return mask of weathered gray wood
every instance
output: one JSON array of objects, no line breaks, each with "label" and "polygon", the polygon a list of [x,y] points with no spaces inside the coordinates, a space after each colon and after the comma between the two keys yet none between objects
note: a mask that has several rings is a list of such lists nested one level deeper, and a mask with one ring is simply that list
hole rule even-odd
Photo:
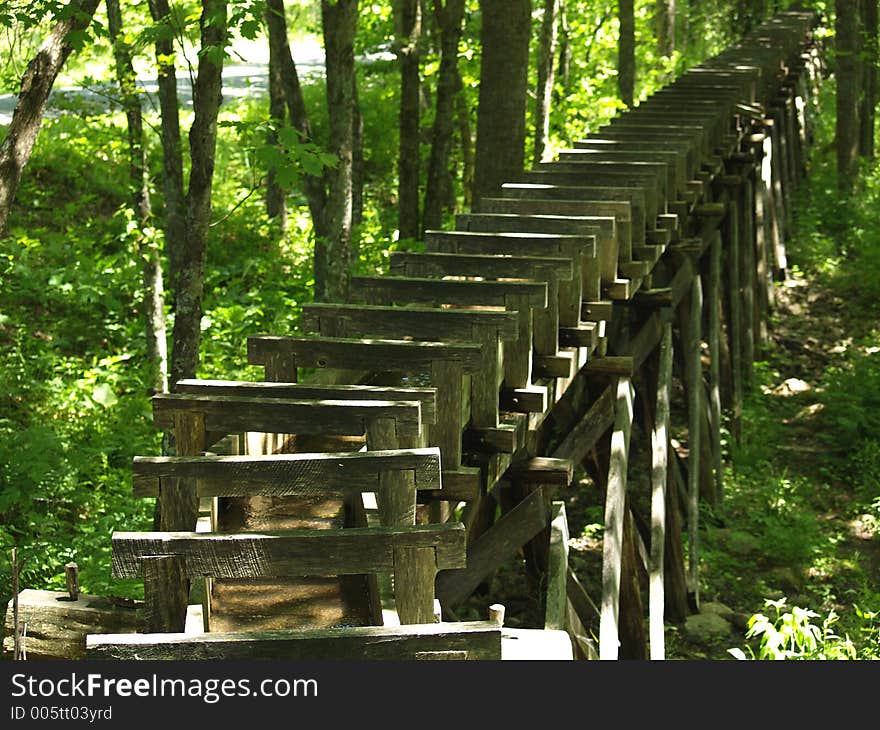
[{"label": "weathered gray wood", "polygon": [[79,591],[78,564],[74,562],[70,562],[65,565],[65,579],[67,592],[69,597],[72,601],[76,601],[78,599]]},{"label": "weathered gray wood", "polygon": [[[524,252],[520,255],[514,255],[510,253],[498,254],[484,254],[429,252],[389,252],[389,272],[395,276],[429,278],[449,276],[482,277],[493,279],[511,278],[544,280],[543,277],[550,275],[560,280],[572,279],[572,263],[568,258],[531,255]],[[425,231],[426,240],[430,231]]]},{"label": "weathered gray wood", "polygon": [[520,485],[549,486],[566,487],[570,485],[574,476],[574,462],[569,459],[546,457],[533,457],[514,461],[505,472],[505,478]]},{"label": "weathered gray wood", "polygon": [[742,325],[741,261],[742,247],[739,231],[739,219],[736,201],[731,201],[730,215],[725,219],[725,230],[727,234],[728,266],[728,291],[730,318],[728,344],[731,356],[732,415],[731,426],[734,437],[738,440],[740,435],[743,402]]},{"label": "weathered gray wood", "polygon": [[132,465],[133,494],[139,497],[154,497],[158,495],[160,478],[186,478],[196,480],[198,497],[273,496],[313,496],[318,494],[343,498],[378,490],[380,474],[392,471],[408,471],[413,473],[416,489],[441,490],[440,453],[436,446],[418,449],[376,450],[357,452],[303,453],[245,456],[160,457],[134,457]]},{"label": "weathered gray wood", "polygon": [[595,149],[641,151],[672,151],[681,155],[685,159],[686,179],[693,179],[700,166],[700,154],[695,140],[687,136],[669,137],[658,135],[654,139],[650,136],[635,136],[631,139],[622,138],[612,135],[602,135],[597,133],[589,135],[583,139],[574,141],[573,146],[577,149]]},{"label": "weathered gray wood", "polygon": [[467,373],[479,369],[482,360],[479,345],[462,343],[398,340],[257,335],[248,338],[248,360],[250,364],[264,364],[267,354],[274,351],[282,351],[293,356],[298,368],[369,369],[388,371],[417,372],[429,369],[432,363],[439,360],[458,363]]},{"label": "weathered gray wood", "polygon": [[681,310],[681,327],[683,331],[686,392],[688,403],[688,482],[687,486],[688,500],[688,588],[695,606],[699,607],[699,506],[700,484],[700,441],[703,393],[702,380],[702,369],[700,353],[702,309],[702,290],[700,276],[694,276],[687,304]]},{"label": "weathered gray wood", "polygon": [[140,560],[144,583],[144,614],[147,633],[173,633],[182,632],[185,628],[188,599],[188,586],[185,560],[182,556],[174,554],[164,554],[160,552],[150,555],[146,555]]},{"label": "weathered gray wood", "polygon": [[393,550],[404,547],[431,547],[435,549],[437,569],[461,568],[465,563],[465,528],[457,522],[441,525],[420,525],[408,527],[349,528],[330,530],[299,529],[273,533],[116,532],[112,536],[113,553],[112,568],[114,577],[133,578],[139,576],[144,558],[159,555],[182,555],[185,559],[186,575],[192,578],[207,575],[230,578],[264,578],[306,575],[339,575],[384,572],[394,570]]},{"label": "weathered gray wood", "polygon": [[395,277],[352,277],[351,288],[351,297],[353,301],[361,299],[373,304],[401,303],[452,304],[463,306],[504,306],[507,297],[520,295],[527,296],[532,307],[547,307],[547,283],[516,281],[507,282]]},{"label": "weathered gray wood", "polygon": [[[379,483],[376,496],[380,524],[386,526],[411,525],[415,524],[416,495],[415,480],[413,473],[409,471],[393,470],[386,470],[379,474]],[[386,447],[399,447],[400,440],[394,420],[385,418],[373,419],[367,425],[366,439],[369,445],[380,444]]]},{"label": "weathered gray wood", "polygon": [[474,428],[493,428],[498,425],[499,415],[498,393],[503,379],[503,342],[515,342],[518,337],[518,312],[471,309],[451,309],[362,305],[306,304],[303,311],[302,326],[317,331],[323,336],[346,337],[407,337],[417,341],[430,340],[449,342],[466,342],[478,346],[482,355],[481,367],[474,370],[471,380],[471,416]]},{"label": "weathered gray wood", "polygon": [[145,635],[95,634],[87,636],[87,658],[93,659],[178,661],[183,660],[293,660],[412,659],[423,652],[457,652],[471,660],[501,660],[501,627],[491,622],[475,621],[401,626],[351,627],[316,630],[291,630],[258,632],[208,633],[200,635],[172,634]]},{"label": "weathered gray wood", "polygon": [[424,624],[433,620],[434,586],[437,569],[433,547],[411,547],[406,546],[393,549],[394,573],[394,592],[395,604],[401,624]]},{"label": "weathered gray wood", "polygon": [[[714,501],[720,505],[723,495],[723,461],[721,441],[721,419],[722,413],[720,389],[721,381],[720,352],[720,314],[719,310],[721,290],[721,235],[718,231],[713,239],[710,251],[709,289],[707,294],[708,322],[708,334],[710,357],[709,380],[709,403],[711,451],[715,490]],[[730,215],[736,214],[734,209]]]},{"label": "weathered gray wood", "polygon": [[564,501],[552,501],[550,513],[550,534],[547,578],[546,583],[544,629],[566,630],[568,609],[567,585],[568,581],[568,551],[569,530]]},{"label": "weathered gray wood", "polygon": [[467,566],[457,570],[438,573],[435,592],[443,605],[454,606],[467,598],[487,576],[502,563],[516,555],[522,546],[545,528],[548,522],[548,516],[541,491],[534,491],[512,510],[503,516],[488,530],[481,534],[468,550]]},{"label": "weathered gray wood", "polygon": [[630,435],[633,417],[633,392],[630,378],[623,377],[618,379],[616,390],[614,425],[612,436],[604,520],[605,530],[603,542],[602,583],[602,599],[599,638],[600,660],[614,660],[618,658],[620,646],[619,631],[619,599],[621,586],[626,489]]},{"label": "weathered gray wood", "polygon": [[[93,633],[133,633],[143,630],[143,602],[79,593],[76,601],[71,601],[68,593],[24,588],[18,595],[19,623],[27,626],[27,657],[28,661],[51,660],[72,660],[84,658],[86,650],[86,635]],[[4,625],[3,646],[4,659],[14,659],[14,621],[13,600],[9,599],[6,609]]]},{"label": "weathered gray wood", "polygon": [[610,386],[604,389],[578,423],[568,433],[554,450],[552,455],[556,458],[570,459],[573,463],[581,463],[612,424],[614,420],[615,388]]},{"label": "weathered gray wood", "polygon": [[[418,401],[421,406],[421,418],[423,423],[434,423],[437,396],[435,388],[379,386],[371,385],[334,385],[303,383],[259,381],[239,381],[196,379],[179,380],[175,391],[182,394],[205,395],[227,395],[254,398],[277,398],[299,400],[371,400],[394,401]],[[295,371],[295,362],[291,361],[288,365]]]},{"label": "weathered gray wood", "polygon": [[665,660],[665,639],[664,610],[665,606],[664,583],[664,563],[666,544],[666,494],[670,413],[670,394],[673,356],[671,323],[666,323],[660,347],[659,362],[652,430],[651,517],[650,560],[649,571],[649,634],[650,656],[651,660]]},{"label": "weathered gray wood", "polygon": [[[427,251],[432,252],[471,255],[494,255],[539,257],[551,263],[560,257],[570,261],[571,276],[566,278],[556,277],[543,278],[546,274],[532,275],[528,278],[548,281],[548,312],[536,310],[534,316],[551,328],[552,304],[557,301],[559,325],[573,326],[578,323],[580,300],[585,282],[584,269],[596,256],[595,236],[579,236],[563,234],[510,232],[456,231],[428,231],[424,234]],[[505,275],[503,266],[494,274],[484,272],[484,276],[500,277]]]},{"label": "weathered gray wood", "polygon": [[640,167],[646,163],[660,162],[666,165],[665,187],[667,199],[672,199],[676,193],[684,193],[688,178],[685,158],[676,151],[664,150],[599,150],[580,147],[572,149],[559,150],[559,161],[571,161],[582,160],[596,163],[631,164]]},{"label": "weathered gray wood", "polygon": [[[391,401],[293,400],[278,398],[247,398],[231,396],[207,396],[183,394],[161,394],[153,397],[154,420],[160,428],[175,414],[198,414],[204,417],[208,431],[227,433],[249,431],[296,433],[322,433],[326,435],[355,435],[365,433],[367,420],[379,417],[395,417],[402,432],[418,433],[421,425],[419,401]],[[475,348],[471,352],[478,355]]]}]

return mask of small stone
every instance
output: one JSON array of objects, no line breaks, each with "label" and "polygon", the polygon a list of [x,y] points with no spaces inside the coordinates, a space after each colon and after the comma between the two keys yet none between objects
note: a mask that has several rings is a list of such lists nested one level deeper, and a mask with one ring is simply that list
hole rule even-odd
[{"label": "small stone", "polygon": [[685,620],[683,632],[686,638],[691,641],[703,643],[725,638],[730,636],[732,632],[731,624],[716,613],[701,613],[688,616]]},{"label": "small stone", "polygon": [[701,604],[700,609],[700,614],[714,614],[721,617],[727,621],[731,621],[734,615],[734,611],[723,603],[717,602],[706,602]]}]

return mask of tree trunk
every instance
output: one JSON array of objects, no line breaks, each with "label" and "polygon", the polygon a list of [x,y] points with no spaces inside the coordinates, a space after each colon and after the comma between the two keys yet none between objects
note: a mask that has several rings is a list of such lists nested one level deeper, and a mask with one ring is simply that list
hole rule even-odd
[{"label": "tree trunk", "polygon": [[[266,10],[267,30],[270,46],[270,54],[274,53],[279,60],[284,94],[290,124],[298,131],[302,142],[307,142],[312,140],[311,128],[296,67],[290,49],[283,0],[266,0]],[[304,175],[302,181],[313,224],[316,239],[324,236],[325,227],[324,220],[326,201],[325,183],[322,177],[308,175]]]},{"label": "tree trunk", "polygon": [[860,111],[860,135],[859,154],[864,157],[873,158],[875,153],[874,131],[878,98],[877,80],[878,64],[878,0],[862,0],[862,26],[864,30],[863,71],[863,88]]},{"label": "tree trunk", "polygon": [[40,129],[45,105],[57,75],[74,48],[67,39],[70,31],[80,31],[89,26],[100,0],[71,0],[62,12],[64,19],[56,23],[28,65],[22,78],[18,100],[5,138],[0,146],[0,235],[4,234],[9,214],[25,167],[30,157]]},{"label": "tree trunk", "polygon": [[474,170],[475,164],[474,144],[472,132],[471,113],[463,87],[463,83],[457,69],[456,96],[455,102],[457,122],[462,155],[462,185],[464,206],[469,209],[472,205],[473,199]]},{"label": "tree trunk", "polygon": [[525,130],[531,21],[531,0],[480,0],[482,14],[481,43],[482,49],[473,195],[475,210],[479,209],[481,198],[498,194],[503,183],[522,172],[524,164]]},{"label": "tree trunk", "polygon": [[[278,36],[277,25],[271,17],[278,11],[267,3],[266,12],[266,22],[269,39],[268,81],[269,101],[269,112],[272,128],[267,136],[267,144],[278,145],[278,131],[285,123],[285,98],[282,65],[283,47],[288,45],[286,35],[286,22],[282,16],[281,21],[284,25],[284,32]],[[286,193],[277,181],[277,174],[274,168],[270,168],[267,175],[266,202],[267,217],[275,219],[280,231],[285,231],[287,226]]]},{"label": "tree trunk", "polygon": [[146,163],[142,109],[136,85],[136,75],[133,67],[131,51],[123,36],[122,15],[119,0],[106,0],[109,33],[113,45],[117,80],[121,93],[127,121],[130,166],[129,173],[133,211],[138,224],[137,243],[137,252],[143,266],[144,312],[147,358],[150,386],[155,393],[167,392],[167,350],[162,267],[158,247],[144,232],[152,217],[152,212]]},{"label": "tree trunk", "polygon": [[359,100],[357,77],[355,73],[352,77],[353,111],[353,131],[352,204],[352,224],[353,228],[352,261],[356,263],[359,257],[360,229],[363,219],[363,192],[365,176],[365,164],[363,142],[364,123]]},{"label": "tree trunk", "polygon": [[549,143],[550,125],[550,112],[555,81],[554,66],[557,41],[557,32],[560,0],[544,0],[544,5],[537,65],[537,79],[535,109],[535,135],[533,161],[535,166],[546,159],[546,151]]},{"label": "tree trunk", "polygon": [[656,0],[655,11],[655,22],[658,54],[663,57],[673,57],[675,50],[675,15],[676,9],[675,0]]},{"label": "tree trunk", "polygon": [[454,128],[456,94],[459,89],[458,61],[457,57],[465,6],[465,0],[434,0],[433,11],[440,37],[440,63],[437,83],[435,115],[432,133],[432,142],[427,176],[423,210],[423,230],[438,229],[442,226],[442,213],[449,180],[449,164]]},{"label": "tree trunk", "polygon": [[325,214],[326,234],[316,239],[315,252],[315,299],[327,301],[347,301],[348,295],[351,249],[353,202],[354,89],[355,69],[353,44],[357,25],[358,0],[321,0],[323,34],[326,57],[326,80],[329,117],[329,150],[338,158],[336,167],[327,171],[329,185]]},{"label": "tree trunk", "polygon": [[618,0],[619,18],[618,67],[618,88],[620,100],[629,108],[634,106],[635,66],[635,33],[634,0]]},{"label": "tree trunk", "polygon": [[844,192],[851,192],[855,180],[859,141],[859,92],[861,87],[858,57],[859,46],[857,6],[850,0],[836,0],[836,21],[835,25],[836,45],[836,67],[835,72],[837,83],[836,110],[837,114],[836,127],[837,175],[838,189]]},{"label": "tree trunk", "polygon": [[[158,75],[158,96],[161,114],[161,135],[163,154],[164,235],[169,264],[169,289],[173,297],[178,289],[178,275],[181,268],[181,253],[186,230],[186,221],[181,138],[176,73],[174,63],[175,53],[171,32],[157,35],[155,46]],[[149,0],[150,14],[155,23],[173,23],[168,0]]]},{"label": "tree trunk", "polygon": [[398,192],[399,238],[417,238],[420,232],[419,223],[419,106],[420,86],[419,63],[419,43],[421,32],[421,17],[419,0],[394,0],[393,5],[396,32],[395,45],[400,71],[399,144],[398,169]]},{"label": "tree trunk", "polygon": [[194,107],[194,120],[189,134],[191,169],[187,194],[187,221],[176,300],[171,369],[172,388],[180,379],[196,377],[199,353],[207,237],[210,223],[212,186],[215,161],[218,110],[221,102],[223,57],[227,34],[227,5],[225,0],[203,0],[200,22],[201,44],[197,75],[193,91]]},{"label": "tree trunk", "polygon": [[[565,0],[560,0],[558,39],[558,65],[556,75],[563,89],[567,91],[570,81],[570,72],[572,56],[570,33],[570,29],[566,7]],[[563,99],[567,97],[567,93],[564,94]]]}]

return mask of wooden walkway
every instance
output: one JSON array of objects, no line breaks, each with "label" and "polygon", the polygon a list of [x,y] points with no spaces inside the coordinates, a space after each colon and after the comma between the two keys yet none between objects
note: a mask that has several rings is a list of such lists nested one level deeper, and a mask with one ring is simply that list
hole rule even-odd
[{"label": "wooden walkway", "polygon": [[[420,658],[664,658],[664,622],[679,621],[699,607],[699,504],[723,500],[721,421],[726,413],[735,438],[752,364],[765,341],[775,279],[784,275],[791,194],[802,178],[821,61],[810,34],[817,21],[812,13],[784,12],[550,161],[517,177],[456,220],[455,230],[427,231],[425,253],[392,252],[389,276],[353,278],[350,303],[305,305],[300,336],[257,334],[247,339],[248,363],[264,366],[264,382],[186,381],[153,402],[156,426],[174,431],[178,457],[138,456],[133,465],[135,494],[161,502],[161,531],[112,535],[114,576],[144,576],[145,601],[134,621],[68,618],[87,628],[69,640],[71,655],[81,655],[86,632],[89,656],[139,658],[305,657]],[[601,595],[590,596],[568,564],[568,521],[560,494],[582,466],[606,496]],[[518,631],[503,626],[503,606],[486,607],[486,621],[458,621],[455,611],[501,564],[522,553],[544,613],[544,628]],[[652,455],[649,515],[637,515],[627,480],[632,437]],[[672,378],[683,383],[688,437],[686,460],[669,445]],[[45,595],[22,593],[22,618],[45,614]],[[43,646],[31,627],[32,659]],[[87,596],[64,607],[72,617]]]}]

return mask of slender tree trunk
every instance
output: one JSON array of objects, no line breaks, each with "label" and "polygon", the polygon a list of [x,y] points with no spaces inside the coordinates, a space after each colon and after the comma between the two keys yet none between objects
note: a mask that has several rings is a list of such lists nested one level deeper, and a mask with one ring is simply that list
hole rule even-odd
[{"label": "slender tree trunk", "polygon": [[[269,132],[267,142],[271,145],[278,145],[278,131],[285,123],[285,105],[284,82],[282,70],[283,47],[288,45],[286,35],[286,24],[283,17],[280,22],[284,23],[285,31],[279,36],[276,23],[269,17],[278,11],[267,3],[266,11],[266,19],[269,41],[268,81],[269,101],[269,113],[273,128]],[[275,219],[280,231],[286,231],[287,224],[286,193],[278,183],[276,169],[269,169],[267,177],[266,198],[267,217]]]},{"label": "slender tree trunk", "polygon": [[627,107],[632,108],[634,104],[635,66],[635,33],[634,0],[618,0],[619,18],[618,73],[618,89],[620,99]]},{"label": "slender tree trunk", "polygon": [[[266,0],[266,10],[267,30],[271,51],[279,60],[287,113],[290,123],[298,132],[302,142],[311,141],[312,136],[310,123],[297,71],[290,49],[283,0]],[[326,196],[324,178],[319,176],[303,175],[303,188],[309,207],[316,239],[324,238],[326,228],[324,220],[325,216]]]},{"label": "slender tree trunk", "polygon": [[400,238],[417,238],[420,232],[419,223],[419,160],[420,156],[419,133],[419,103],[420,97],[419,44],[421,32],[421,16],[419,0],[394,0],[393,7],[396,34],[395,45],[400,71],[399,144],[398,169],[398,205]]},{"label": "slender tree trunk", "polygon": [[465,208],[471,208],[473,201],[473,192],[475,161],[474,145],[471,120],[471,110],[468,104],[460,75],[456,69],[456,95],[455,102],[459,141],[461,146],[462,162],[462,172],[461,176],[463,195],[463,201]]},{"label": "slender tree trunk", "polygon": [[329,150],[338,157],[336,167],[328,171],[329,188],[325,212],[326,230],[324,236],[316,239],[315,254],[315,298],[319,300],[347,301],[351,251],[353,196],[354,96],[355,70],[353,43],[357,26],[358,0],[321,0],[323,34],[326,57],[326,79],[329,116]]},{"label": "slender tree trunk", "polygon": [[671,58],[675,51],[675,21],[676,5],[675,0],[656,0],[655,9],[655,23],[657,42],[657,49],[660,56]]},{"label": "slender tree trunk", "polygon": [[[161,115],[161,135],[163,155],[164,236],[169,268],[168,272],[169,290],[173,297],[178,289],[178,278],[181,267],[181,255],[186,233],[186,212],[183,177],[183,165],[176,72],[174,63],[175,53],[171,32],[158,35],[155,46],[158,75],[158,93]],[[167,0],[149,0],[150,13],[154,22],[172,25],[173,21]],[[171,302],[175,309],[177,303]]]},{"label": "slender tree trunk", "polygon": [[858,53],[859,49],[857,8],[853,0],[836,0],[836,66],[835,73],[837,84],[836,109],[837,114],[836,125],[837,175],[838,188],[843,192],[851,192],[855,180],[859,141],[859,95],[860,87]]},{"label": "slender tree trunk", "polygon": [[356,72],[352,77],[353,116],[352,191],[352,236],[351,259],[353,264],[357,264],[360,254],[360,230],[363,220],[363,194],[365,178],[365,163],[363,141],[364,125],[361,111]]},{"label": "slender tree trunk", "polygon": [[481,198],[498,194],[503,183],[523,171],[525,151],[525,116],[526,112],[531,21],[531,0],[481,0],[482,17],[481,40],[482,49],[473,196],[475,209],[479,209]]},{"label": "slender tree trunk", "polygon": [[65,8],[64,19],[56,23],[28,65],[22,78],[17,103],[5,138],[0,146],[0,236],[5,232],[9,213],[19,186],[24,168],[29,160],[41,126],[44,107],[57,76],[73,49],[67,37],[71,31],[80,31],[89,26],[100,0],[71,0]]},{"label": "slender tree trunk", "polygon": [[874,133],[878,95],[878,52],[878,0],[862,0],[862,26],[864,34],[863,45],[863,90],[860,109],[860,135],[859,154],[864,157],[873,158],[875,153],[875,144]]},{"label": "slender tree trunk", "polygon": [[570,35],[570,28],[568,20],[567,8],[565,0],[560,0],[558,39],[558,63],[556,75],[564,91],[563,99],[567,95],[567,91],[570,81],[570,70],[572,57],[572,53]]},{"label": "slender tree trunk", "polygon": [[187,221],[176,302],[171,369],[172,388],[180,379],[195,377],[199,360],[199,354],[207,238],[210,223],[212,187],[215,160],[218,112],[221,101],[223,57],[227,34],[227,5],[225,0],[203,0],[200,22],[201,44],[197,76],[193,90],[194,106],[194,120],[189,134],[191,169],[187,194]]},{"label": "slender tree trunk", "polygon": [[146,163],[142,108],[136,85],[136,75],[133,67],[131,51],[123,36],[122,15],[119,0],[106,0],[108,27],[114,51],[117,81],[120,88],[127,121],[130,166],[129,171],[133,211],[138,224],[137,251],[143,267],[144,311],[147,362],[150,370],[149,382],[153,392],[167,392],[167,349],[162,266],[158,248],[155,242],[144,233],[152,217],[152,212]]},{"label": "slender tree trunk", "polygon": [[537,81],[534,118],[535,122],[535,134],[533,160],[535,166],[546,159],[546,151],[549,143],[550,127],[550,112],[555,81],[554,66],[557,41],[557,34],[560,0],[544,0],[544,6],[538,55],[537,70]]},{"label": "slender tree trunk", "polygon": [[456,96],[459,89],[458,60],[458,46],[461,36],[465,5],[463,0],[434,0],[433,10],[440,39],[440,63],[437,82],[435,115],[432,133],[432,142],[425,191],[423,213],[423,230],[441,228],[443,204],[448,197],[446,189],[449,185],[449,167],[454,129]]}]

